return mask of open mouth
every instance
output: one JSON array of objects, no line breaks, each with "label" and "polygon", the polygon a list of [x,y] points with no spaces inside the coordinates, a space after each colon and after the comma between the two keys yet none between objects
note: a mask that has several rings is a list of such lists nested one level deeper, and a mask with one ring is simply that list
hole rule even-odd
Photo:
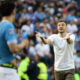
[{"label": "open mouth", "polygon": [[62,30],[64,29],[59,29]]}]

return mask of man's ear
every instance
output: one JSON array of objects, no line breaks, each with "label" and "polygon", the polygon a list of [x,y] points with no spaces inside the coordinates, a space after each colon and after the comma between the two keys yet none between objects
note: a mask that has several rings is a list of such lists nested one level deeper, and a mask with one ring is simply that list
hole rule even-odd
[{"label": "man's ear", "polygon": [[15,7],[12,13],[12,15],[15,15],[16,13],[16,9]]}]

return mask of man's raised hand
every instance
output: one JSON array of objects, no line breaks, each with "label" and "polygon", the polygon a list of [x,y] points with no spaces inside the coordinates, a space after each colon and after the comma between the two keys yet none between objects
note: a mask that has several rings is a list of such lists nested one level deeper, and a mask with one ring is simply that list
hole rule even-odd
[{"label": "man's raised hand", "polygon": [[43,37],[41,33],[37,32],[36,33],[36,37],[41,37],[39,38]]},{"label": "man's raised hand", "polygon": [[69,39],[72,34],[73,33],[68,33],[64,38],[65,40]]}]

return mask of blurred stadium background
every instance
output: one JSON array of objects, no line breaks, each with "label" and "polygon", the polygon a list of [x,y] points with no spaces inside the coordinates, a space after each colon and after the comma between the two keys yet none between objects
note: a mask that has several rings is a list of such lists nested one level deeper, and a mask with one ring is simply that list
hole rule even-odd
[{"label": "blurred stadium background", "polygon": [[[46,39],[49,35],[54,34],[58,33],[57,32],[57,26],[56,24],[59,19],[64,19],[67,23],[68,32],[72,33],[76,36],[75,40],[75,44],[74,49],[75,47],[74,54],[74,58],[76,70],[75,71],[74,80],[80,80],[80,0],[6,0],[7,1],[11,1],[15,3],[16,4],[16,8],[17,10],[15,19],[14,24],[18,35],[18,39],[20,42],[20,39],[26,35],[26,38],[27,36],[29,40],[29,44],[28,48],[27,48],[20,52],[20,54],[16,54],[15,56],[17,60],[18,64],[19,65],[23,59],[27,56],[30,58],[30,61],[35,61],[35,57],[37,53],[41,58],[42,58],[44,62],[47,66],[48,76],[48,80],[55,80],[54,75],[54,51],[52,45],[44,45],[41,41],[41,40],[35,37],[35,31],[42,33],[42,34]],[[4,0],[0,0],[1,1],[0,3],[4,1]],[[23,35],[21,34],[26,33]],[[32,74],[33,76],[35,75],[33,74]],[[29,67],[28,65],[27,67]],[[25,74],[27,74],[26,72]],[[38,43],[39,42],[41,43]]]}]

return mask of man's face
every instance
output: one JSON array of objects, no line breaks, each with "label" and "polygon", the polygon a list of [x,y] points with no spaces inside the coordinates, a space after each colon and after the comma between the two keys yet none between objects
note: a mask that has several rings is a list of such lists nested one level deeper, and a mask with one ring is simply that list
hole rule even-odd
[{"label": "man's face", "polygon": [[38,27],[39,26],[39,22],[36,22],[35,25],[35,27]]},{"label": "man's face", "polygon": [[42,12],[42,8],[38,8],[38,11],[39,13]]},{"label": "man's face", "polygon": [[57,25],[58,31],[59,33],[63,33],[67,31],[67,27],[65,22],[59,22]]}]

